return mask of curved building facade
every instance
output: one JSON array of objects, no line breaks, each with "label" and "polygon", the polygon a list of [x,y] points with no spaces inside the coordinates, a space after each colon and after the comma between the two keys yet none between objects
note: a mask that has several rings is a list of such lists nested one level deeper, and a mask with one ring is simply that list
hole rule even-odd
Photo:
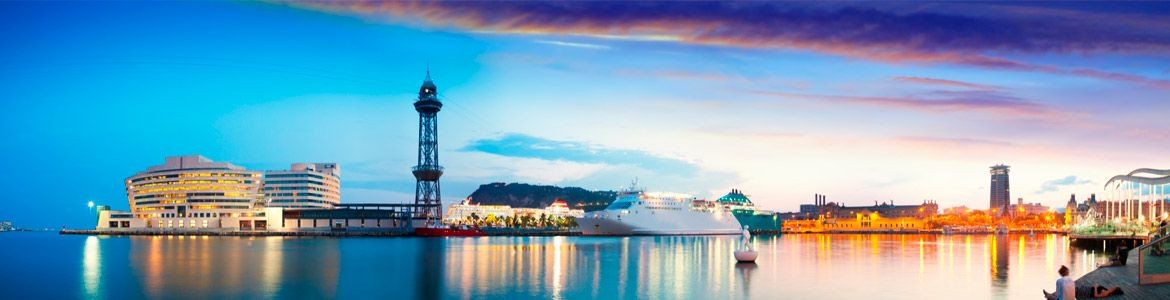
[{"label": "curved building facade", "polygon": [[[165,218],[172,222],[175,218],[188,219],[195,225],[197,220],[208,220],[223,217],[234,217],[251,216],[256,206],[263,203],[263,196],[261,192],[262,176],[260,172],[252,171],[224,162],[214,162],[202,156],[188,156],[168,157],[163,165],[153,166],[126,179],[126,190],[133,218],[147,219],[147,227],[174,227],[163,222]],[[157,224],[150,219],[160,219]]]},{"label": "curved building facade", "polygon": [[1107,181],[1104,187],[1107,200],[1104,202],[1102,214],[1108,220],[1116,219],[1129,220],[1155,220],[1170,217],[1170,210],[1167,206],[1170,201],[1170,169],[1139,168],[1124,175],[1114,176]]},{"label": "curved building facade", "polygon": [[335,163],[298,163],[291,165],[290,170],[270,171],[265,172],[263,191],[270,207],[299,208],[333,208],[340,204],[340,167]]}]

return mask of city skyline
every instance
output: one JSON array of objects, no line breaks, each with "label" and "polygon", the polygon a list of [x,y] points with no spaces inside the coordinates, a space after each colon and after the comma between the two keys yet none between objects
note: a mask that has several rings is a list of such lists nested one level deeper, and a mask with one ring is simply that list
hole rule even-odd
[{"label": "city skyline", "polygon": [[343,202],[413,202],[418,115],[410,105],[429,65],[444,105],[439,148],[443,160],[444,207],[468,195],[480,184],[499,181],[581,187],[594,190],[617,189],[636,177],[651,189],[692,193],[710,200],[738,188],[764,208],[791,212],[821,193],[830,201],[862,206],[875,200],[911,204],[932,198],[942,207],[964,206],[983,209],[989,194],[987,167],[1001,163],[1011,166],[1012,198],[1061,208],[1070,194],[1099,193],[1107,178],[1137,168],[1163,166],[1170,143],[1170,127],[1162,122],[1170,108],[1170,38],[1167,3],[1062,3],[967,5],[960,3],[758,3],[665,5],[661,3],[361,3],[304,5],[296,3],[3,3],[0,11],[4,21],[0,102],[9,168],[21,175],[4,183],[10,200],[0,201],[0,218],[22,226],[90,225],[86,201],[125,206],[125,178],[170,156],[198,154],[255,170],[284,169],[292,162],[329,161],[347,168],[341,183]]}]

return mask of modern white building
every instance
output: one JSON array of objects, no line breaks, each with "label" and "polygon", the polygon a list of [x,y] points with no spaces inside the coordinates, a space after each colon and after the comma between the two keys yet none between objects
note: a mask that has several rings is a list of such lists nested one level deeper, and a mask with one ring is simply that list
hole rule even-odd
[{"label": "modern white building", "polygon": [[[208,228],[235,227],[236,224],[223,224],[223,217],[253,217],[263,205],[263,196],[260,192],[262,177],[260,172],[248,170],[226,162],[214,162],[201,155],[167,157],[164,164],[150,167],[126,179],[125,184],[131,212],[111,212],[115,215],[128,215],[133,219],[140,221],[145,228]],[[106,223],[111,227],[121,227],[120,223]],[[106,224],[99,223],[99,227]]]},{"label": "modern white building", "polygon": [[263,191],[269,207],[300,208],[333,208],[340,204],[340,167],[335,163],[297,163],[291,165],[290,170],[266,171],[263,180]]},{"label": "modern white building", "polygon": [[407,204],[340,204],[340,169],[336,163],[294,163],[289,170],[266,172],[269,176],[224,162],[214,162],[202,156],[167,157],[163,165],[150,167],[125,180],[130,211],[112,211],[105,205],[97,206],[97,230],[111,232],[198,234],[205,233],[247,231],[285,232],[340,231],[399,231],[408,228],[411,209]]},{"label": "modern white building", "polygon": [[508,205],[488,205],[472,204],[470,199],[466,199],[460,203],[450,205],[447,210],[446,215],[443,219],[446,224],[454,224],[466,221],[468,217],[477,216],[481,219],[485,218],[490,215],[499,218],[522,216],[526,215],[536,217],[542,214],[548,216],[582,218],[585,212],[580,209],[570,209],[565,201],[561,200],[556,200],[545,208],[514,208]]}]

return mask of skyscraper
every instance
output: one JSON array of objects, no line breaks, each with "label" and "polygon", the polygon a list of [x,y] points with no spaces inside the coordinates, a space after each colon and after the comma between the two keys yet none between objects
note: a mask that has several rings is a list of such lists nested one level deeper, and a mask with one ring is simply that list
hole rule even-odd
[{"label": "skyscraper", "polygon": [[1001,215],[1008,210],[1010,203],[1009,166],[1001,164],[990,167],[991,178],[990,191],[990,201],[989,210],[996,215]]}]

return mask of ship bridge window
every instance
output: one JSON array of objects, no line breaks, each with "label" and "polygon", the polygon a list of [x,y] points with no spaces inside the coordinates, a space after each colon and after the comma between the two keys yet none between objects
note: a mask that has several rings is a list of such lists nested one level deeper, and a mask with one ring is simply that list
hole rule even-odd
[{"label": "ship bridge window", "polygon": [[613,210],[620,209],[627,209],[631,206],[632,202],[613,202],[607,209]]}]

